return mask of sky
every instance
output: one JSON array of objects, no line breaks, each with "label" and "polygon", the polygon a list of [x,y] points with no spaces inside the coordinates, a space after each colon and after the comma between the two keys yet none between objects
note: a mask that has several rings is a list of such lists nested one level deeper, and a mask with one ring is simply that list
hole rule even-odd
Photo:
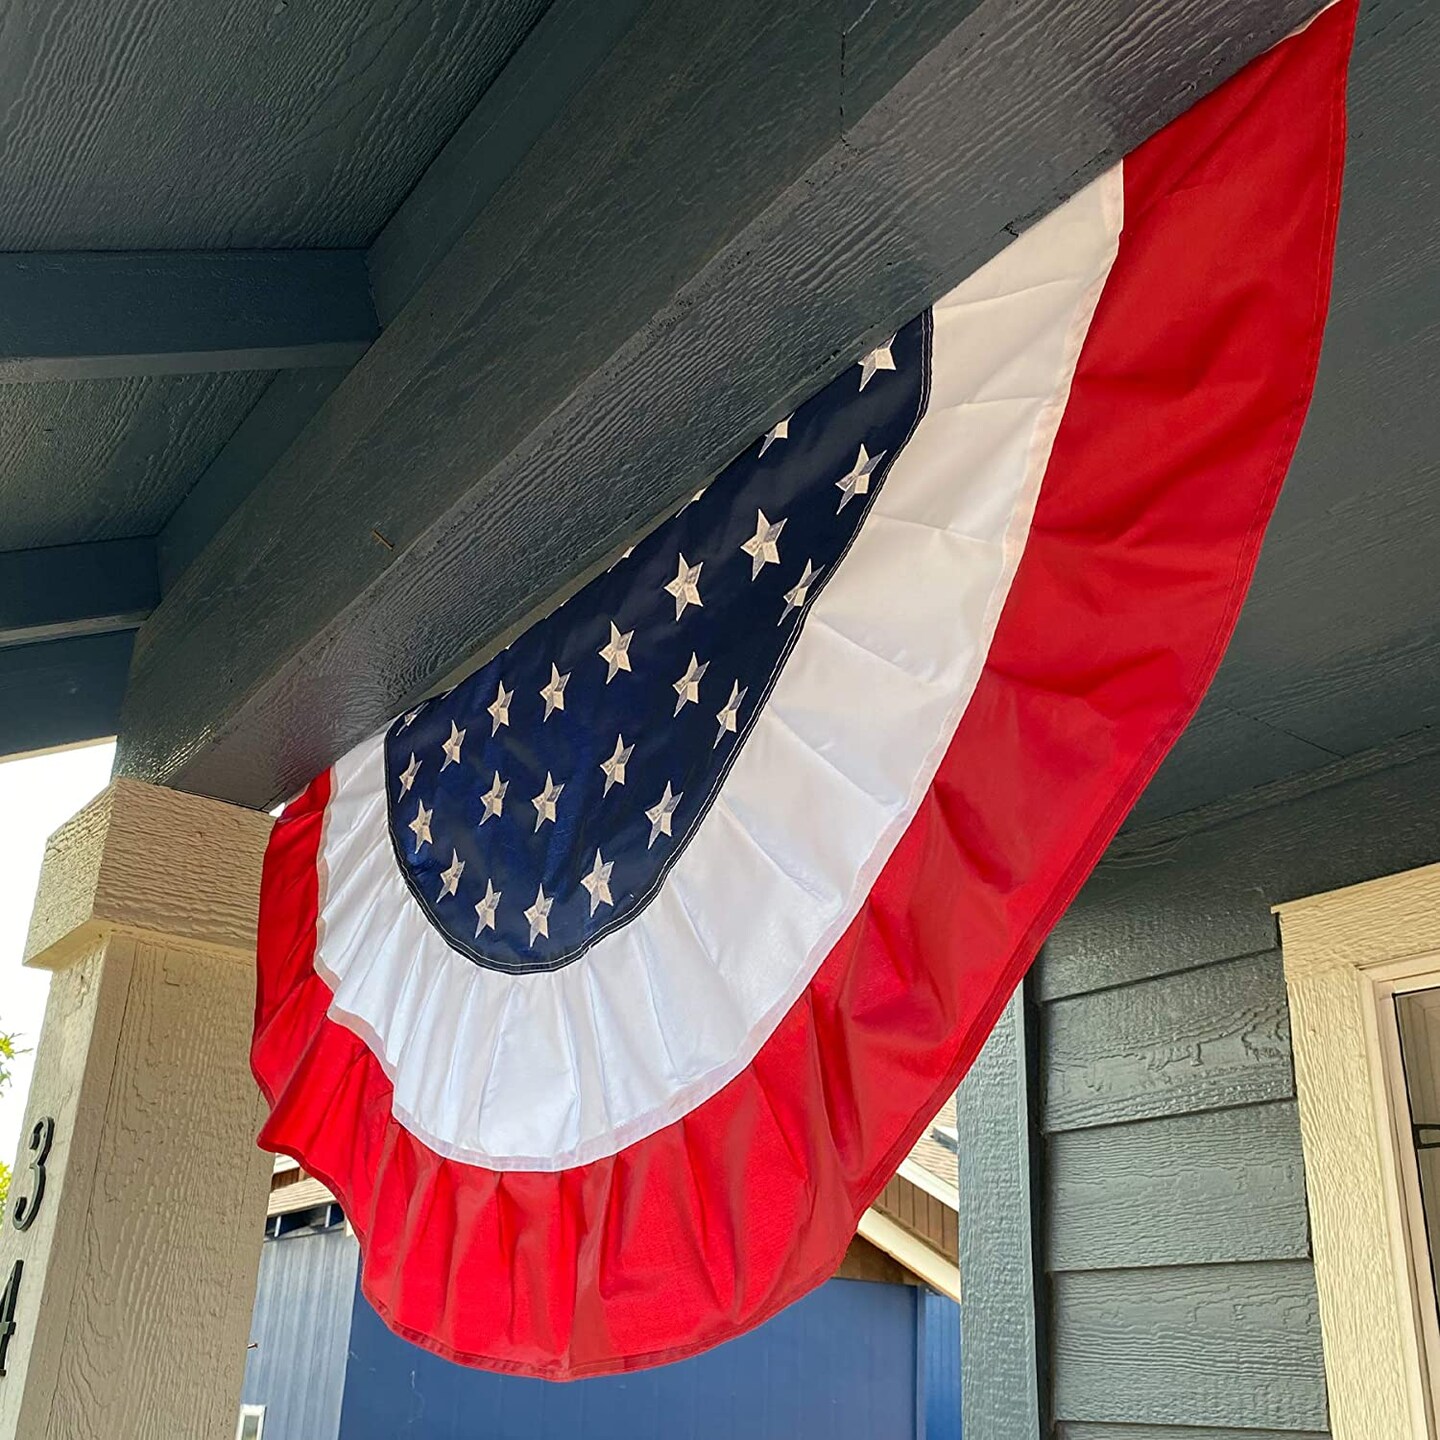
[{"label": "sky", "polygon": [[[0,762],[0,914],[0,1030],[16,1033],[18,1047],[33,1049],[40,1035],[48,984],[47,972],[22,967],[21,958],[46,841],[51,833],[108,783],[114,755],[113,741],[41,756]],[[0,1157],[8,1163],[17,1154],[34,1055],[22,1055],[12,1067],[13,1081],[0,1098]]]}]

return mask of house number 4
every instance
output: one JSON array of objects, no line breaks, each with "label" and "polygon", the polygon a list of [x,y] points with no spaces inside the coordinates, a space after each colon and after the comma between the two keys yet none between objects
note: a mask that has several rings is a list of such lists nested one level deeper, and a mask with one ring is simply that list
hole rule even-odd
[{"label": "house number 4", "polygon": [[[26,1193],[17,1195],[10,1207],[10,1220],[15,1230],[23,1232],[32,1225],[43,1203],[47,1175],[46,1167],[54,1136],[54,1121],[52,1117],[41,1117],[31,1129],[28,1138],[28,1183]],[[15,1318],[24,1268],[22,1260],[16,1258],[0,1295],[0,1378],[6,1374],[6,1361],[10,1343],[17,1330]]]}]

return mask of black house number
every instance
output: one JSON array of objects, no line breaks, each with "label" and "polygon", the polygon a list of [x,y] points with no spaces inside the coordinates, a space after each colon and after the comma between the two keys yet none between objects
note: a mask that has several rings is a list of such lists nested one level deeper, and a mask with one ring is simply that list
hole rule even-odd
[{"label": "black house number", "polygon": [[10,1341],[16,1332],[17,1326],[14,1318],[23,1274],[23,1260],[16,1259],[4,1289],[0,1294],[0,1379],[7,1374],[6,1362]]},{"label": "black house number", "polygon": [[36,1121],[29,1134],[27,1147],[30,1155],[29,1166],[29,1193],[18,1195],[11,1205],[11,1222],[18,1231],[25,1231],[30,1227],[39,1212],[44,1196],[46,1180],[46,1165],[53,1142],[55,1123],[52,1117],[46,1116]]},{"label": "black house number", "polygon": [[[28,1181],[26,1191],[16,1196],[10,1205],[10,1220],[16,1231],[23,1232],[32,1225],[41,1208],[44,1199],[47,1173],[46,1166],[53,1142],[55,1125],[53,1117],[41,1117],[32,1127],[27,1138],[28,1164]],[[15,1318],[24,1268],[23,1260],[15,1259],[0,1296],[0,1379],[6,1375],[8,1349],[17,1329]]]}]

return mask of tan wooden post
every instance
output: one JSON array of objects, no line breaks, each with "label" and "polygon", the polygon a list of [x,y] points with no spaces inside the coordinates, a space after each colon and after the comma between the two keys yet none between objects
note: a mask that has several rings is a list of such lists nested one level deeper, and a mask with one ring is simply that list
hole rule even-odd
[{"label": "tan wooden post", "polygon": [[[121,779],[55,834],[47,847],[25,959],[53,973],[8,1215],[0,1234],[0,1345],[13,1316],[0,1393],[1,1440],[233,1440],[266,1206],[270,1159],[254,1146],[263,1106],[248,1068],[256,905],[268,816]],[[27,1143],[34,1132],[45,1150],[43,1194]]]}]

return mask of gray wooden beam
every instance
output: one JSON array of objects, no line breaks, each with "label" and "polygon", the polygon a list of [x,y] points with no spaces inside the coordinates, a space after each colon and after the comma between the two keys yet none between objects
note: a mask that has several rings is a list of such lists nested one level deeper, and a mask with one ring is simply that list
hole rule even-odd
[{"label": "gray wooden beam", "polygon": [[0,553],[0,650],[39,642],[136,629],[159,601],[154,539],[139,538]]},{"label": "gray wooden beam", "polygon": [[120,765],[128,773],[261,806],[285,795],[713,471],[766,425],[999,249],[1016,229],[1045,212],[1313,12],[1316,0],[1178,0],[1159,9],[1116,0],[945,0],[903,7],[823,0],[776,7],[770,0],[677,0],[645,10],[300,437],[163,602],[141,634],[125,716]]},{"label": "gray wooden beam", "polygon": [[354,250],[32,254],[0,254],[0,383],[347,365],[363,354],[378,333],[363,252]]},{"label": "gray wooden beam", "polygon": [[287,449],[346,374],[345,366],[279,372],[166,522],[157,539],[161,587],[167,591]]},{"label": "gray wooden beam", "polygon": [[106,634],[88,635],[0,650],[0,756],[9,756],[102,738],[116,734],[135,634],[128,630]]},{"label": "gray wooden beam", "polygon": [[648,0],[554,0],[370,247],[367,256],[376,308],[382,323],[392,321],[467,228],[630,25]]},{"label": "gray wooden beam", "polygon": [[1012,998],[957,1092],[959,1179],[959,1258],[963,1299],[961,1361],[962,1434],[969,1440],[1036,1440],[1048,1433],[1042,1328],[1043,1276],[1037,1245],[1041,1191],[1036,1160],[1038,1142],[1035,1115],[1036,1025],[1024,986]]}]

